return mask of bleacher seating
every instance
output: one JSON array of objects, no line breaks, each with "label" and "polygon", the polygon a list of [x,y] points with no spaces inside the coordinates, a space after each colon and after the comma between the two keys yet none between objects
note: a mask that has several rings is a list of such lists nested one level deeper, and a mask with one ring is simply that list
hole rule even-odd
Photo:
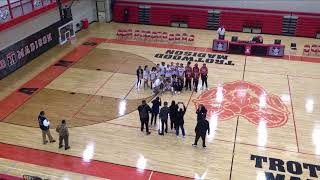
[{"label": "bleacher seating", "polygon": [[[284,35],[284,31],[283,28],[286,29],[283,24],[284,16],[290,14],[298,17],[297,24],[293,28],[292,34],[285,34],[286,35],[292,35],[308,37],[316,37],[316,34],[320,32],[320,15],[316,14],[300,13],[288,12],[282,11],[262,10],[231,8],[204,7],[194,6],[196,7],[186,5],[185,7],[164,4],[160,6],[159,4],[154,5],[146,3],[150,6],[150,20],[149,24],[170,26],[171,23],[175,24],[184,23],[188,25],[186,27],[206,29],[208,28],[208,11],[214,9],[219,11],[219,24],[224,25],[227,31],[235,31],[242,32],[244,27],[248,27],[252,29],[261,29],[261,33]],[[118,22],[123,22],[124,16],[123,9],[129,9],[129,16],[128,23],[139,23],[138,18],[138,9],[139,3],[132,2],[128,4],[124,3],[115,3],[114,20]]]}]

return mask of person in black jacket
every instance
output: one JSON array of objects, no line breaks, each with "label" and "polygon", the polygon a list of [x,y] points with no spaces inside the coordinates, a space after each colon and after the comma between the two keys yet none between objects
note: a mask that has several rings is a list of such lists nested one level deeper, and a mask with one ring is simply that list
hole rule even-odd
[{"label": "person in black jacket", "polygon": [[136,85],[138,89],[141,85],[141,81],[143,78],[143,70],[140,65],[139,67],[138,65],[138,69],[136,71],[137,78],[137,82]]},{"label": "person in black jacket", "polygon": [[202,143],[203,148],[206,148],[205,141],[207,131],[209,136],[210,134],[210,128],[209,123],[205,118],[201,118],[197,123],[195,130],[196,135],[194,144],[192,144],[195,148],[197,145],[197,143],[200,137],[202,138],[202,139],[203,145]]},{"label": "person in black jacket", "polygon": [[144,128],[144,124],[146,127],[146,131],[147,135],[151,134],[149,130],[148,124],[149,122],[149,113],[152,111],[148,104],[147,104],[145,100],[142,100],[142,103],[138,108],[140,118],[141,126],[141,132],[143,132]]},{"label": "person in black jacket", "polygon": [[[161,135],[165,135],[164,134],[165,131],[167,134],[167,129],[168,123],[167,125],[168,116],[170,111],[168,105],[167,107],[168,103],[166,102],[164,102],[164,107],[161,108],[160,112],[159,117],[161,121],[161,130],[159,134]],[[164,127],[165,124],[165,129]]]},{"label": "person in black jacket", "polygon": [[152,103],[153,104],[152,107],[152,111],[151,122],[151,126],[153,123],[153,118],[154,120],[154,125],[156,125],[157,117],[158,116],[161,104],[161,99],[159,97],[155,97],[157,98],[153,100]]},{"label": "person in black jacket", "polygon": [[204,105],[200,104],[196,112],[197,116],[197,121],[201,120],[202,119],[206,119],[207,110]]},{"label": "person in black jacket", "polygon": [[42,131],[43,144],[47,144],[49,142],[46,140],[46,136],[48,136],[50,143],[56,142],[51,135],[50,130],[50,124],[49,120],[45,117],[45,112],[43,111],[41,111],[38,117],[38,120],[39,126]]},{"label": "person in black jacket", "polygon": [[171,103],[170,108],[169,106],[170,112],[170,125],[172,131],[173,127],[175,130],[176,118],[178,111],[178,106],[175,102],[174,99]]},{"label": "person in black jacket", "polygon": [[186,111],[186,107],[183,102],[179,102],[178,104],[183,104],[183,108],[184,109],[180,108],[177,114],[176,121],[176,136],[179,136],[179,128],[181,128],[183,137],[185,137],[184,122],[184,116]]}]

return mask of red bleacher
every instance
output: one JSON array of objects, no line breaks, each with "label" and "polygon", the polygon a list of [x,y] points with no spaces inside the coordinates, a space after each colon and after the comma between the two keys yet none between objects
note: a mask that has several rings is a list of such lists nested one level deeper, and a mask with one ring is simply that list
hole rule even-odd
[{"label": "red bleacher", "polygon": [[318,32],[319,34],[320,30],[320,18],[306,17],[299,17],[297,24],[296,35],[296,36],[311,37],[315,37]]},{"label": "red bleacher", "polygon": [[[291,14],[298,17],[296,32],[295,36],[315,37],[320,31],[320,14],[310,13],[292,12],[280,11],[262,10],[246,9],[232,8],[212,7],[184,5],[185,6],[169,4],[145,3],[143,4],[150,5],[150,24],[157,25],[164,25],[169,26],[173,22],[186,22],[190,28],[201,28],[203,29],[207,28],[208,11],[213,9],[221,11],[219,25],[224,25],[228,31],[242,31],[244,27],[257,28],[261,28],[261,32],[267,34],[275,34],[282,35],[282,29],[283,17]],[[124,1],[121,3],[116,3],[114,13],[115,21],[121,22],[123,18],[123,9],[128,8],[130,12],[129,22],[134,23],[138,23],[138,10],[139,2],[128,2]]]}]

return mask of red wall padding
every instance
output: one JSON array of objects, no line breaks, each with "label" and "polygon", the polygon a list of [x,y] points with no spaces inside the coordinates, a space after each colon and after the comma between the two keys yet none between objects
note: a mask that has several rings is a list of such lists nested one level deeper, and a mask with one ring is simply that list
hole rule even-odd
[{"label": "red wall padding", "polygon": [[208,14],[206,10],[195,10],[191,9],[175,8],[152,7],[150,11],[151,17],[151,24],[162,25],[169,25],[173,21],[180,21],[187,22],[190,28],[206,28],[207,20],[207,14]]},{"label": "red wall padding", "polygon": [[231,12],[222,12],[220,15],[220,24],[225,26],[226,29],[232,31],[242,31],[243,26],[256,27],[258,27],[262,29],[262,33],[271,34],[281,34],[282,28],[282,18],[284,18],[280,15],[260,14],[247,13]]},{"label": "red wall padding", "polygon": [[296,35],[297,36],[311,37],[315,37],[318,31],[320,34],[320,18],[304,17],[299,17],[297,24]]},{"label": "red wall padding", "polygon": [[117,3],[114,7],[113,11],[114,13],[113,12],[113,17],[116,22],[122,22],[123,20],[123,15],[124,9],[128,9],[129,15],[129,17],[128,22],[133,23],[138,23],[138,6],[125,6],[117,5]]},{"label": "red wall padding", "polygon": [[[220,24],[225,26],[227,31],[242,31],[243,26],[257,27],[261,28],[263,34],[282,34],[282,24],[283,16],[291,13],[289,12],[273,12],[257,10],[241,10],[239,9],[235,11],[224,8],[225,9],[221,9],[220,18]],[[150,13],[150,24],[157,25],[164,25],[169,26],[172,21],[182,21],[187,22],[190,28],[198,28],[205,29],[207,25],[208,8],[204,8],[194,7],[196,8],[167,5],[169,6],[163,5],[160,6],[151,4]],[[313,14],[312,17],[306,17],[307,14],[300,13],[297,25],[296,36],[315,37],[317,32],[320,32],[320,15]],[[114,20],[117,22],[122,22],[123,18],[123,10],[127,7],[129,10],[129,23],[138,23],[138,4],[130,3],[131,4],[120,3],[116,3],[114,7]]]}]

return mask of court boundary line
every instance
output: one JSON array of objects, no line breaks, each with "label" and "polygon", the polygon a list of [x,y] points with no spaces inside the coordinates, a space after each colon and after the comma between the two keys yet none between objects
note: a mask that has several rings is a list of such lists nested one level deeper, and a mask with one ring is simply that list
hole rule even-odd
[{"label": "court boundary line", "polygon": [[[69,159],[69,158],[82,159],[82,158],[77,156],[66,154],[62,154],[57,152],[47,151],[49,150],[36,149],[31,147],[27,147],[20,145],[16,145],[8,143],[2,142],[0,142],[0,146],[9,146],[28,150],[34,152],[38,152],[55,155],[59,156],[63,156]],[[116,166],[128,168],[133,170],[134,169],[138,169],[137,167],[121,164],[110,162],[105,161],[101,160],[92,159],[90,162],[97,162],[110,165],[112,166]],[[168,175],[185,179],[193,179],[190,177],[184,176],[170,173],[158,171],[156,171],[149,169],[145,169],[142,171],[150,172],[151,175],[151,171],[152,172],[164,175]],[[29,164],[33,164],[39,166],[51,168],[53,168],[48,165],[46,166],[35,163],[22,161],[16,160],[12,158],[4,157],[6,156],[1,156],[1,158],[15,161],[20,162],[28,163]],[[80,173],[76,171],[64,170],[66,169],[58,168],[54,168],[52,169],[57,169],[69,172],[77,173],[83,175],[87,175],[95,177],[100,177],[98,176],[88,174]],[[28,158],[28,156],[21,156],[24,158]],[[0,148],[0,152],[1,154],[1,150]]]},{"label": "court boundary line", "polygon": [[296,124],[295,120],[294,109],[293,105],[292,94],[290,86],[290,80],[288,74],[287,77],[289,91],[291,104],[292,114],[294,126],[295,135],[297,148],[297,151],[300,152],[298,137]]}]

